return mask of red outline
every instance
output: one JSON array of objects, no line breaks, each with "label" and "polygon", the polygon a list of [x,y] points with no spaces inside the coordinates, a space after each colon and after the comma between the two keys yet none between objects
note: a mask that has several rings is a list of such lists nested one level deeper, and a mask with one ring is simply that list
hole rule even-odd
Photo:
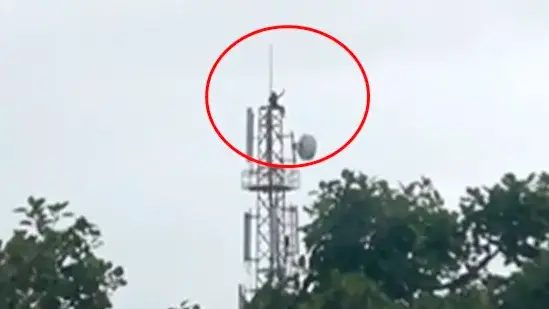
[{"label": "red outline", "polygon": [[[360,61],[354,53],[343,43],[333,36],[320,30],[311,27],[300,25],[283,24],[269,26],[258,29],[244,35],[229,45],[216,60],[210,70],[207,78],[205,90],[205,99],[206,111],[210,122],[214,130],[219,137],[229,148],[242,157],[257,164],[268,167],[275,168],[297,168],[311,166],[325,161],[335,156],[341,152],[351,144],[361,131],[365,123],[369,112],[370,102],[370,89],[368,79],[365,71]],[[238,44],[247,39],[255,35],[272,30],[279,30],[281,29],[287,29],[302,30],[318,34],[333,41],[346,51],[353,59],[359,68],[364,79],[367,95],[365,112],[358,127],[349,140],[343,145],[331,153],[321,158],[307,162],[295,164],[279,164],[266,162],[249,156],[238,149],[229,142],[222,134],[215,124],[210,110],[209,101],[209,93],[211,80],[217,66],[226,54]]]}]

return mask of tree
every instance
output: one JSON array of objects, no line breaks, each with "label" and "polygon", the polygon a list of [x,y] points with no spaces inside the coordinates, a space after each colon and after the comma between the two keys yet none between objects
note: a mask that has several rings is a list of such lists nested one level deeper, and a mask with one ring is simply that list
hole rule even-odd
[{"label": "tree", "polygon": [[362,275],[354,273],[342,274],[338,270],[333,270],[330,277],[330,287],[317,292],[300,302],[298,309],[330,309],[334,308],[343,309],[405,309],[402,305],[392,302],[384,293],[380,292],[378,287],[373,281]]},{"label": "tree", "polygon": [[[493,186],[466,188],[456,211],[450,211],[428,177],[400,186],[390,186],[386,181],[372,178],[345,170],[339,179],[320,183],[312,205],[306,209],[312,221],[303,230],[307,253],[301,258],[302,276],[291,277],[274,286],[267,285],[258,291],[245,309],[519,309],[525,308],[542,309],[549,301],[549,175],[542,173],[529,175],[521,180],[512,174],[506,174]],[[77,217],[66,210],[68,203],[47,204],[45,200],[30,197],[27,206],[15,209],[23,218],[13,235],[5,244],[0,243],[0,308],[27,309],[104,309],[112,307],[109,297],[117,289],[126,284],[123,268],[95,255],[95,251],[101,244],[99,229],[83,217]],[[498,256],[518,270],[507,276],[491,272],[487,266]],[[198,305],[185,301],[173,309],[199,309]],[[286,283],[296,288],[289,292]]]},{"label": "tree", "polygon": [[[103,309],[111,308],[110,295],[119,288],[126,285],[123,268],[115,265],[111,261],[98,257],[95,252],[102,244],[100,229],[82,216],[77,217],[67,210],[69,203],[46,203],[46,199],[29,197],[27,206],[17,208],[13,211],[23,217],[11,237],[4,245],[0,239],[0,308],[19,309]],[[200,309],[199,305],[184,301],[177,306],[168,309]]]},{"label": "tree", "polygon": [[[101,244],[101,234],[98,228],[84,217],[76,217],[66,210],[69,202],[49,204],[43,198],[37,199],[29,197],[28,206],[15,209],[16,213],[21,214],[23,217],[13,235],[5,244],[0,243],[0,308],[27,309],[35,308],[76,309],[102,309],[111,308],[110,294],[120,287],[126,285],[123,268],[97,256],[94,252]],[[72,222],[63,226],[62,219],[68,219]]]},{"label": "tree", "polygon": [[524,264],[521,270],[516,272],[499,288],[503,290],[501,293],[501,309],[520,309],[524,308],[535,309],[539,309],[546,308],[549,303],[549,254],[545,251],[541,256],[530,262]]},{"label": "tree", "polygon": [[282,308],[287,309],[295,309],[296,303],[296,295],[290,292],[286,289],[289,285],[288,281],[275,284],[266,283],[262,288],[255,292],[254,296],[249,302],[244,304],[244,309],[278,309]]},{"label": "tree", "polygon": [[[549,255],[547,248],[549,237],[549,177],[546,173],[531,174],[521,180],[512,174],[506,174],[494,186],[466,188],[456,211],[450,211],[439,193],[428,178],[397,186],[390,186],[387,181],[367,177],[366,175],[345,170],[339,179],[320,183],[313,204],[306,209],[312,222],[303,228],[307,251],[305,273],[300,292],[293,301],[299,309],[349,308],[356,309],[441,309],[503,309],[540,308],[549,301]],[[512,265],[519,269],[515,274],[507,276],[490,272],[487,266],[498,256],[503,257],[506,265]]]},{"label": "tree", "polygon": [[[522,180],[511,174],[504,175],[500,182],[490,187],[468,188],[459,205],[459,211],[449,211],[442,198],[428,178],[391,188],[386,181],[369,178],[363,174],[358,174],[345,170],[340,179],[320,183],[314,204],[307,210],[313,222],[304,228],[308,259],[308,274],[303,288],[312,291],[312,295],[321,295],[333,290],[333,271],[337,270],[341,275],[361,276],[377,287],[379,294],[390,299],[392,304],[400,304],[409,307],[444,301],[445,306],[474,299],[485,308],[510,298],[511,289],[516,291],[519,279],[525,276],[532,282],[526,270],[509,279],[489,273],[487,266],[498,255],[504,257],[506,263],[520,268],[526,265],[539,265],[538,261],[545,254],[549,237],[549,176],[544,173],[530,175]],[[507,293],[497,293],[491,285],[498,279],[500,287],[507,286]],[[344,303],[343,297],[337,303]],[[440,297],[442,292],[447,297]]]}]

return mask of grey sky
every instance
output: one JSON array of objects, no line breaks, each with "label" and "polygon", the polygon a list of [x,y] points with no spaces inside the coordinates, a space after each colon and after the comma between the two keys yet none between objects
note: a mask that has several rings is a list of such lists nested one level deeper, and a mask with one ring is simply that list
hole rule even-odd
[{"label": "grey sky", "polygon": [[[526,172],[546,168],[548,147],[544,145],[549,127],[549,96],[546,84],[549,80],[549,2],[541,0],[438,1],[434,0],[336,1],[167,1],[96,0],[92,1],[30,1],[0,0],[0,205],[0,235],[7,236],[16,221],[9,211],[31,194],[72,202],[75,210],[90,217],[104,229],[106,244],[102,252],[127,268],[130,285],[115,296],[116,308],[162,308],[187,296],[201,302],[205,309],[236,307],[236,284],[244,277],[241,265],[241,212],[253,205],[254,197],[240,191],[239,175],[246,163],[218,140],[204,115],[203,90],[207,72],[217,55],[232,41],[251,30],[273,23],[299,23],[321,28],[345,42],[362,61],[369,76],[372,91],[371,112],[362,134],[347,151],[326,163],[302,170],[303,190],[291,197],[295,203],[307,203],[306,192],[322,179],[335,177],[345,166],[394,180],[411,180],[423,174],[432,177],[450,201],[455,201],[465,185],[494,182],[504,171]],[[280,32],[254,38],[235,49],[221,65],[212,85],[212,111],[221,129],[234,144],[243,147],[244,106],[261,104],[267,88],[265,63],[267,46],[272,41],[276,47],[276,86],[287,89],[288,124],[299,133],[310,131],[319,139],[321,155],[332,151],[352,133],[360,118],[365,95],[355,65],[334,45],[312,34]]]}]

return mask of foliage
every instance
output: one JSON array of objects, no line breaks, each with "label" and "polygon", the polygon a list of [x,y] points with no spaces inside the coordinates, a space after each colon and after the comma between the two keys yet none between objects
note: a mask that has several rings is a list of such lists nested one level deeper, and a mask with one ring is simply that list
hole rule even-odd
[{"label": "foliage", "polygon": [[167,309],[200,309],[200,306],[197,304],[191,304],[189,300],[183,300],[178,306],[174,307],[170,307]]},{"label": "foliage", "polygon": [[[428,178],[393,187],[386,181],[372,178],[345,170],[339,179],[320,183],[313,204],[306,209],[312,222],[303,228],[306,247],[306,275],[303,279],[300,296],[293,301],[301,309],[347,308],[360,309],[397,309],[401,308],[424,309],[444,308],[501,309],[538,308],[549,302],[549,260],[547,250],[549,235],[549,177],[546,173],[532,174],[521,180],[512,174],[506,174],[493,187],[468,187],[456,210],[451,211]],[[491,272],[488,266],[497,257],[503,258],[505,265],[519,268],[516,273],[506,276]]]},{"label": "foliage", "polygon": [[360,308],[369,309],[367,308],[376,309],[380,308],[387,309],[402,309],[401,305],[393,303],[382,293],[381,294],[375,283],[364,276],[352,273],[346,274],[341,274],[338,270],[333,270],[330,277],[330,284],[329,288],[313,294],[304,301],[300,303],[298,309],[330,309],[334,308],[343,309],[355,309]]},{"label": "foliage", "polygon": [[520,309],[524,308],[535,309],[539,309],[546,308],[549,303],[549,254],[545,251],[540,257],[531,262],[526,263],[521,270],[513,274],[504,287],[505,292],[501,295],[501,309]]},{"label": "foliage", "polygon": [[[467,188],[456,209],[451,211],[428,178],[391,187],[386,181],[345,170],[339,179],[320,183],[312,204],[306,209],[311,222],[302,228],[307,252],[300,260],[302,276],[293,277],[277,285],[265,285],[243,309],[524,309],[543,309],[549,301],[549,175],[542,173],[529,175],[521,180],[512,174],[505,174],[499,182],[491,186]],[[21,309],[102,309],[111,308],[110,297],[115,290],[126,284],[123,269],[96,255],[96,250],[101,244],[99,229],[83,217],[77,217],[66,211],[68,203],[47,204],[44,199],[29,198],[28,206],[15,209],[23,218],[11,238],[4,245],[0,242],[0,308]],[[487,266],[498,257],[517,270],[509,274],[495,273]],[[186,301],[170,309],[199,309],[198,305]],[[63,225],[63,218],[69,218],[70,224]],[[288,289],[287,284],[296,288]]]},{"label": "foliage", "polygon": [[[14,231],[13,235],[4,245],[0,239],[0,308],[19,309],[102,309],[113,308],[110,299],[111,294],[119,288],[126,285],[123,268],[97,256],[95,252],[102,245],[100,229],[82,216],[77,217],[67,210],[69,203],[46,203],[46,199],[29,197],[27,206],[17,208],[13,211],[23,217]],[[168,309],[200,309],[199,305],[184,301],[176,307],[171,307]]]},{"label": "foliage", "polygon": [[[35,308],[76,309],[97,309],[112,308],[109,297],[117,288],[126,285],[123,268],[97,256],[94,252],[101,244],[101,234],[98,228],[83,217],[76,217],[66,210],[68,203],[47,204],[44,198],[37,199],[29,197],[28,206],[15,209],[16,213],[21,214],[23,218],[11,238],[3,246],[0,242],[0,308],[27,309]],[[61,227],[64,217],[72,221],[67,227]]]},{"label": "foliage", "polygon": [[278,309],[282,308],[289,309],[295,309],[295,299],[296,295],[285,290],[288,285],[288,281],[283,283],[270,285],[270,284],[264,285],[260,290],[256,292],[252,300],[248,303],[244,305],[245,309]]}]

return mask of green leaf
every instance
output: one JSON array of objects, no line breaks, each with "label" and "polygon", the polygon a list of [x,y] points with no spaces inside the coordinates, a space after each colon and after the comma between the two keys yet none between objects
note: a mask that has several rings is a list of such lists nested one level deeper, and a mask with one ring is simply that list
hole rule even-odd
[{"label": "green leaf", "polygon": [[29,220],[21,220],[19,223],[20,226],[32,226],[32,222]]},{"label": "green leaf", "polygon": [[26,213],[26,208],[24,207],[18,207],[14,209],[13,212],[16,213]]},{"label": "green leaf", "polygon": [[50,211],[54,213],[58,213],[64,210],[69,204],[68,202],[64,202],[62,203],[58,203],[50,205],[47,206],[47,207]]}]

